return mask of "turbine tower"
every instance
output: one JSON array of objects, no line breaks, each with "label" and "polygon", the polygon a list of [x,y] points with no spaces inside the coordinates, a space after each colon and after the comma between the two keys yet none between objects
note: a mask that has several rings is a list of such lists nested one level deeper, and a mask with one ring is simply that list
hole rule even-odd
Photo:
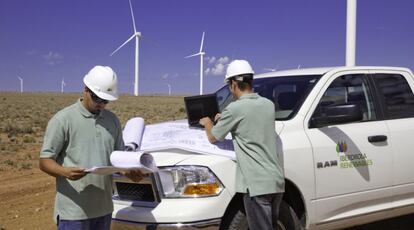
[{"label": "turbine tower", "polygon": [[18,77],[20,81],[20,93],[23,93],[23,78],[19,77]]},{"label": "turbine tower", "polygon": [[203,93],[203,57],[205,54],[205,52],[203,52],[203,45],[205,32],[203,32],[201,42],[200,48],[199,52],[185,57],[186,58],[187,58],[200,55],[200,95],[204,94]]},{"label": "turbine tower", "polygon": [[129,2],[131,14],[133,24],[134,34],[128,39],[120,46],[109,55],[111,56],[114,54],[132,39],[135,38],[135,71],[134,90],[134,95],[137,96],[138,96],[139,92],[138,93],[139,68],[139,40],[141,36],[141,32],[137,32],[135,22],[132,6],[131,1],[129,0]]},{"label": "turbine tower", "polygon": [[168,95],[171,95],[171,85],[169,84],[167,84],[168,88]]},{"label": "turbine tower", "polygon": [[356,41],[356,28],[357,4],[356,0],[347,0],[347,14],[346,35],[346,66],[355,66]]},{"label": "turbine tower", "polygon": [[61,93],[65,92],[64,91],[64,86],[66,86],[66,82],[65,84],[63,77],[62,79],[61,84]]}]

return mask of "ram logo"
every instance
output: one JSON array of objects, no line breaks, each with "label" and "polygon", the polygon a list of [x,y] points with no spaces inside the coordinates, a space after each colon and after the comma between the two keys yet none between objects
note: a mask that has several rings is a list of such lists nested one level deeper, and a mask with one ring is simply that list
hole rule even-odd
[{"label": "ram logo", "polygon": [[319,169],[321,168],[334,167],[338,166],[338,164],[337,160],[330,160],[332,161],[318,162],[317,163],[317,168]]}]

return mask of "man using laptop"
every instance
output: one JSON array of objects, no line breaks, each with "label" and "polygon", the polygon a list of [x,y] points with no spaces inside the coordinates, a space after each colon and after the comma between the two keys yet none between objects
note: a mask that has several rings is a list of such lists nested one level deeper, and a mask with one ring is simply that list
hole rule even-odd
[{"label": "man using laptop", "polygon": [[221,113],[216,116],[217,123],[215,126],[209,117],[205,117],[200,120],[200,124],[204,126],[208,139],[212,143],[224,140],[225,136],[230,132],[232,136],[234,146],[237,159],[236,180],[236,192],[243,193],[247,219],[250,230],[272,230],[277,224],[279,206],[281,202],[284,190],[284,174],[281,162],[277,155],[276,148],[275,115],[275,111],[274,104],[269,100],[253,92],[252,82],[254,73],[249,63],[244,60],[235,60],[229,64],[225,78],[225,82],[229,85],[230,91],[236,100],[228,105]]}]

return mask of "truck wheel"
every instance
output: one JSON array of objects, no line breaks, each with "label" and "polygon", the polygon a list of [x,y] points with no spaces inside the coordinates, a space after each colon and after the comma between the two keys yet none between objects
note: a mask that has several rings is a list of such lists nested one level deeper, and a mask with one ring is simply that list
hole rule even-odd
[{"label": "truck wheel", "polygon": [[245,215],[244,210],[239,209],[235,211],[233,216],[228,216],[232,219],[230,219],[224,221],[225,223],[219,228],[222,230],[246,230],[250,229],[248,227],[247,219]]},{"label": "truck wheel", "polygon": [[[300,230],[304,229],[301,224],[295,212],[286,202],[282,200],[279,210],[279,218],[277,224],[277,230]],[[238,206],[231,211],[228,216],[224,218],[222,223],[219,230],[248,230],[248,226],[246,217],[242,206]]]},{"label": "truck wheel", "polygon": [[277,230],[300,230],[304,229],[301,224],[301,223],[296,214],[290,205],[286,203],[286,202],[282,200],[282,201],[279,208],[279,216],[277,224]]}]

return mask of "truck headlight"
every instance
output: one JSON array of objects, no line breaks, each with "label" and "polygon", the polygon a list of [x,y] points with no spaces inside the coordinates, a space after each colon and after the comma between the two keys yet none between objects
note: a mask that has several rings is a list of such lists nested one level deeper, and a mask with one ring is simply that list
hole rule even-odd
[{"label": "truck headlight", "polygon": [[199,197],[214,196],[219,195],[223,188],[223,186],[217,178],[211,171],[209,168],[200,166],[176,166],[170,167],[160,168],[159,173],[164,194],[165,197],[171,198],[194,197]]}]

